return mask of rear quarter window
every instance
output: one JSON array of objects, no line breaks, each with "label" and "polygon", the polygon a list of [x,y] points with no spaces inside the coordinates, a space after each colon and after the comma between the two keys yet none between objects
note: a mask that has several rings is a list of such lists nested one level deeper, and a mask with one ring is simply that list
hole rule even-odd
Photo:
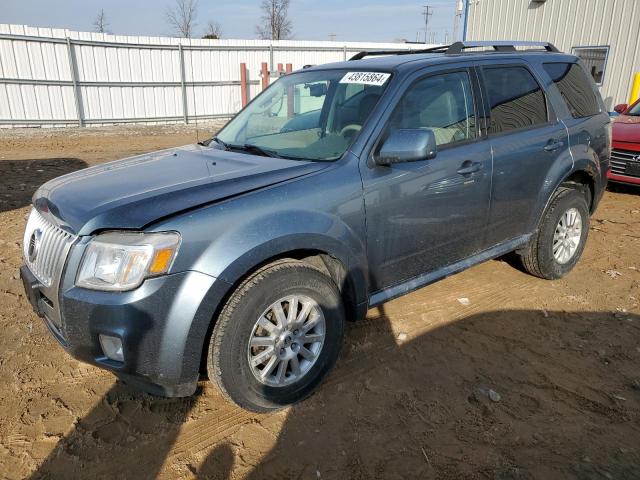
[{"label": "rear quarter window", "polygon": [[578,64],[568,63],[546,63],[542,66],[558,88],[573,118],[582,118],[592,116],[600,113],[600,109],[596,95],[589,81],[586,73]]}]

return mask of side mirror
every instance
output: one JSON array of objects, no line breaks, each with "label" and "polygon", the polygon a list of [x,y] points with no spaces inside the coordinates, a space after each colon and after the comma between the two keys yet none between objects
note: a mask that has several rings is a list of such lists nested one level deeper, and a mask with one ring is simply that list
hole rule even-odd
[{"label": "side mirror", "polygon": [[388,165],[399,163],[411,162],[431,159],[435,157],[437,153],[437,148],[435,136],[432,130],[428,129],[399,129],[393,131],[383,144],[379,152],[375,157],[375,163],[378,165]]},{"label": "side mirror", "polygon": [[624,113],[628,108],[628,104],[619,104],[614,107],[614,111],[620,114]]}]

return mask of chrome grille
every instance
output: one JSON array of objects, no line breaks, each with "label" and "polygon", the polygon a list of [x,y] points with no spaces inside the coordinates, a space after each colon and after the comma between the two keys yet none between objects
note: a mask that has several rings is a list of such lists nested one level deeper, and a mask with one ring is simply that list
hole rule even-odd
[{"label": "chrome grille", "polygon": [[23,252],[25,263],[38,280],[46,287],[51,287],[54,281],[58,279],[70,246],[77,237],[63,230],[46,219],[37,211],[37,210],[32,209],[26,226],[23,244]]},{"label": "chrome grille", "polygon": [[631,163],[635,164],[640,163],[640,151],[632,151],[617,149],[613,149],[611,155],[610,165],[612,173],[620,175],[630,175],[627,171],[627,165]]}]

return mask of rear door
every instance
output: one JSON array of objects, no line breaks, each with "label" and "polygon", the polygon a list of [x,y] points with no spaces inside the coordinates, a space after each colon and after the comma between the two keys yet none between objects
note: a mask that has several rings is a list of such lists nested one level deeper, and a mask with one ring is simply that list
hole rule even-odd
[{"label": "rear door", "polygon": [[486,241],[489,246],[529,233],[534,223],[539,197],[550,170],[560,164],[570,170],[572,163],[566,128],[558,119],[533,69],[525,61],[507,60],[503,63],[479,63],[480,76],[482,80],[486,109],[488,113],[488,135],[493,157],[493,176],[491,193],[492,199]]}]

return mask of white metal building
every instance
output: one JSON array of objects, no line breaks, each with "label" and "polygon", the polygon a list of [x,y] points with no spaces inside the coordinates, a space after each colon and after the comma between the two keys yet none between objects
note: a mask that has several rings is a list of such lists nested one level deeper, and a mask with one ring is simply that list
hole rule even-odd
[{"label": "white metal building", "polygon": [[465,31],[465,40],[524,40],[549,41],[561,50],[581,57],[599,86],[607,108],[611,111],[616,104],[626,103],[629,99],[634,72],[640,71],[640,0],[467,0]]}]

